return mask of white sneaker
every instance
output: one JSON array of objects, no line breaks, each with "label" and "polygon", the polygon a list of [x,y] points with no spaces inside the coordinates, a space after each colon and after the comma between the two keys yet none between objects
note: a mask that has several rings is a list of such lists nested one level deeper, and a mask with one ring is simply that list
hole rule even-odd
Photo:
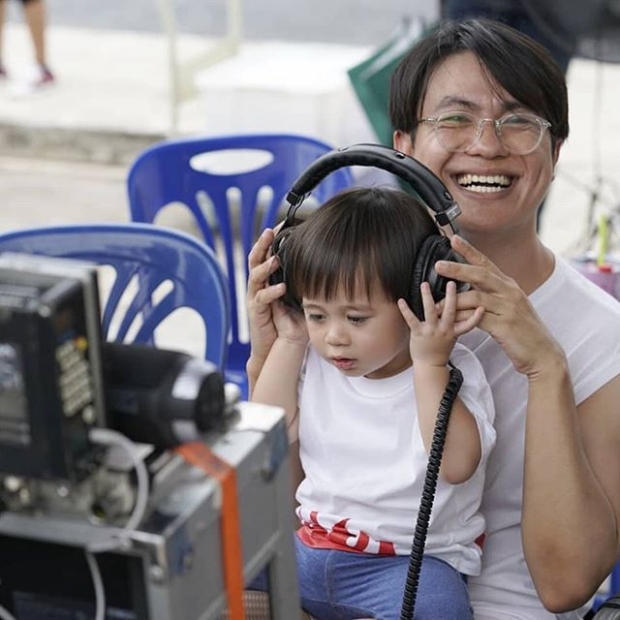
[{"label": "white sneaker", "polygon": [[12,86],[12,92],[16,95],[29,95],[44,91],[57,82],[53,74],[46,66],[37,66],[30,71],[28,75],[21,79],[16,81]]}]

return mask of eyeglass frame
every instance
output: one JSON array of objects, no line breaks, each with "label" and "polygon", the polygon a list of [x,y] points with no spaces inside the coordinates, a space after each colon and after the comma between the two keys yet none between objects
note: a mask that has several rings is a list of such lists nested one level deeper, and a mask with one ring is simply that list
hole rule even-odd
[{"label": "eyeglass frame", "polygon": [[[502,147],[512,154],[521,155],[526,155],[535,151],[540,145],[546,131],[551,129],[552,123],[541,117],[532,113],[519,113],[511,112],[497,119],[487,118],[478,118],[476,124],[476,131],[474,139],[467,147],[459,150],[451,150],[446,147],[442,143],[438,136],[437,139],[438,143],[448,152],[456,153],[467,151],[478,143],[482,136],[484,123],[493,123],[495,136]],[[502,139],[501,129],[507,119],[514,116],[520,116],[535,120],[540,129],[540,135],[534,147],[527,151],[522,153],[516,153],[507,147],[504,143]],[[438,116],[431,116],[419,119],[415,123],[416,128],[420,123],[433,123],[433,132],[437,133],[437,123],[441,118],[451,114],[458,114],[474,117],[470,113],[456,110],[444,112]]]}]

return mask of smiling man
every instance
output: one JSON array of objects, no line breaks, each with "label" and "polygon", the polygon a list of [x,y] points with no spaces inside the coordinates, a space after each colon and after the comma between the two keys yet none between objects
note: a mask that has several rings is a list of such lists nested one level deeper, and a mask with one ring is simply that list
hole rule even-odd
[{"label": "smiling man", "polygon": [[480,306],[486,309],[478,329],[462,338],[482,362],[495,399],[497,444],[490,458],[482,507],[487,523],[481,574],[469,580],[476,620],[549,620],[586,603],[620,555],[618,524],[620,517],[620,420],[617,403],[620,398],[620,304],[589,282],[543,245],[536,233],[536,211],[550,188],[563,140],[568,136],[567,90],[563,72],[544,47],[519,32],[495,21],[447,22],[414,47],[392,75],[390,110],[396,148],[420,160],[440,177],[462,209],[459,221],[462,237],[453,236],[452,245],[470,264],[438,262],[435,270],[443,276],[470,283],[473,288],[457,296],[458,317],[465,318]]}]

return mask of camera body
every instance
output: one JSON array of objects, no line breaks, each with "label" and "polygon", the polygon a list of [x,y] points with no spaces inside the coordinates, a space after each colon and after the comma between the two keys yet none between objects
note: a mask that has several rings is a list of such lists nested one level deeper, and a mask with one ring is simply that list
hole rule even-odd
[{"label": "camera body", "polygon": [[0,472],[42,479],[59,478],[74,482],[81,480],[92,470],[93,461],[96,457],[89,444],[88,433],[96,424],[105,425],[101,367],[101,341],[96,276],[96,271],[71,262],[39,262],[39,268],[29,257],[3,256],[0,262]]},{"label": "camera body", "polygon": [[[106,617],[133,620],[204,620],[219,618],[228,603],[223,566],[228,562],[222,536],[223,508],[221,481],[189,463],[175,448],[187,442],[201,442],[234,473],[239,516],[238,535],[246,584],[267,566],[272,579],[272,612],[275,619],[287,620],[300,615],[292,534],[291,485],[286,461],[288,444],[283,412],[278,408],[239,401],[213,365],[182,353],[147,346],[106,343],[102,341],[96,266],[71,260],[7,254],[0,256],[0,604],[19,618],[94,617],[97,596],[84,551],[95,553],[106,597]],[[135,465],[115,446],[102,445],[92,438],[99,429],[113,429],[131,443],[148,476],[148,500],[139,524],[127,531],[125,524],[140,500]]]}]

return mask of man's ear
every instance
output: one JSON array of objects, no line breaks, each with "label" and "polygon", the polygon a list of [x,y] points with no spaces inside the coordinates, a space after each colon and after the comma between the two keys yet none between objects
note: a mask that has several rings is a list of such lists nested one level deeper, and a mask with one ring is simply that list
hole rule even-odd
[{"label": "man's ear", "polygon": [[413,147],[410,134],[405,132],[401,130],[396,130],[393,134],[393,147],[397,150],[402,152],[406,154],[412,154]]}]

